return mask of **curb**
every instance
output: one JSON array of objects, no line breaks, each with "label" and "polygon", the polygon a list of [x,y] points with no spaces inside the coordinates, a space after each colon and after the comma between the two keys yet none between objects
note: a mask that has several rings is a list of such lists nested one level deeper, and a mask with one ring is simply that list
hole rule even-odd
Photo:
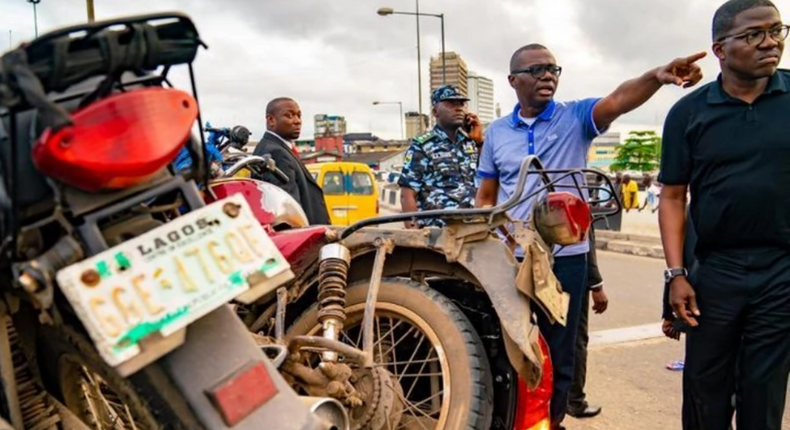
[{"label": "curb", "polygon": [[[611,252],[660,259],[664,259],[664,254],[662,245],[659,237],[604,230],[596,230],[596,249]],[[379,189],[380,207],[395,212],[400,212],[400,191],[395,184],[379,184]]]}]

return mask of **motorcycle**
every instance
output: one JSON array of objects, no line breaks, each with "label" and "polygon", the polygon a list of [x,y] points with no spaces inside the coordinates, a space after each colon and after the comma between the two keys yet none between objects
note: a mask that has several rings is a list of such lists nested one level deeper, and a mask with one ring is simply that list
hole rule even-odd
[{"label": "motorcycle", "polygon": [[[248,202],[240,195],[204,202],[209,177],[208,156],[201,129],[198,140],[192,133],[194,122],[201,123],[192,63],[203,43],[194,24],[185,14],[165,13],[117,19],[64,28],[46,34],[0,57],[0,276],[3,280],[0,308],[0,426],[19,429],[230,429],[347,429],[347,415],[336,398],[297,396],[266,354],[278,348],[260,348],[227,303],[233,300],[250,304],[295,278],[293,268],[260,224]],[[181,65],[188,67],[193,93],[167,88],[170,68]],[[185,146],[194,162],[188,175],[177,174],[172,162]]]},{"label": "motorcycle", "polygon": [[[552,374],[548,349],[531,317],[535,305],[557,323],[564,324],[569,300],[551,271],[551,245],[566,246],[584,240],[593,219],[588,204],[578,197],[587,187],[584,175],[604,175],[595,169],[546,170],[534,156],[523,160],[516,191],[511,199],[493,208],[427,211],[372,218],[344,228],[309,225],[300,207],[287,193],[266,182],[227,178],[210,183],[214,198],[243,194],[296,274],[295,279],[250,304],[239,304],[236,311],[261,344],[287,347],[288,354],[280,358],[282,374],[299,393],[333,397],[345,405],[354,429],[549,429],[548,406],[552,391]],[[398,230],[374,228],[381,224],[439,217],[447,221],[444,229]],[[529,221],[513,221],[506,213],[516,205],[544,194]],[[538,175],[543,184],[530,194],[523,193],[528,179]],[[598,190],[599,204],[613,199],[603,186]],[[527,257],[519,265],[512,252],[519,245]],[[596,217],[610,216],[620,210],[617,200],[609,212],[597,212]],[[495,231],[505,231],[506,242],[495,235]],[[572,188],[576,194],[557,190]]]}]

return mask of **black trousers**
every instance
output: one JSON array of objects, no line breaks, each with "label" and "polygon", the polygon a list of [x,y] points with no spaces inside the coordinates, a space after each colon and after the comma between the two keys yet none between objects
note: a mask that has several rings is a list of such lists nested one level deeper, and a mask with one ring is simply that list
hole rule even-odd
[{"label": "black trousers", "polygon": [[581,310],[578,330],[575,347],[575,352],[574,373],[573,382],[570,388],[568,404],[571,409],[583,409],[587,407],[586,399],[586,395],[584,390],[586,382],[587,364],[587,351],[589,340],[588,324],[590,307],[590,292],[586,291],[582,293],[581,302]]},{"label": "black trousers", "polygon": [[[689,331],[686,341],[686,356],[683,385],[683,430],[727,430],[736,411],[737,430],[780,430],[790,370],[790,252],[777,250],[751,249],[713,253],[701,259],[691,281],[695,289],[700,310],[699,326]],[[733,411],[732,394],[736,394],[735,410]]]},{"label": "black trousers", "polygon": [[587,291],[587,254],[570,256],[555,257],[553,271],[560,282],[565,292],[569,293],[570,299],[566,327],[551,323],[542,311],[537,311],[537,317],[540,330],[549,346],[554,374],[553,392],[550,407],[551,423],[556,426],[562,422],[566,414],[570,387],[573,381],[575,348],[578,329],[579,315],[581,311],[581,298]]}]

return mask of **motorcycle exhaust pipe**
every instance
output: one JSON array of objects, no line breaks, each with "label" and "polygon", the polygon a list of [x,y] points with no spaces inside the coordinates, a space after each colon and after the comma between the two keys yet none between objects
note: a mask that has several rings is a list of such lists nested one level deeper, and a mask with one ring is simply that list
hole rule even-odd
[{"label": "motorcycle exhaust pipe", "polygon": [[338,400],[331,398],[300,396],[300,398],[310,411],[312,415],[316,417],[325,423],[324,430],[350,430],[350,421],[346,410]]}]

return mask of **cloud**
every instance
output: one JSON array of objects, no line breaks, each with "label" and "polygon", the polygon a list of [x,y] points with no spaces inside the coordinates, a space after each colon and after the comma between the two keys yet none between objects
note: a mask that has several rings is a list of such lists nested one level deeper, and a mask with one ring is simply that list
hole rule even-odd
[{"label": "cloud", "polygon": [[[244,124],[257,135],[263,132],[265,103],[271,98],[284,95],[298,99],[306,119],[302,137],[309,137],[313,131],[312,116],[321,113],[345,115],[351,131],[370,131],[387,139],[400,136],[397,105],[372,106],[372,101],[401,101],[405,111],[417,109],[417,63],[415,18],[407,15],[377,16],[376,9],[387,6],[407,13],[415,10],[415,0],[225,0],[221,2],[213,0],[95,0],[97,19],[175,9],[190,14],[210,49],[199,54],[195,65],[204,120],[221,125]],[[471,69],[494,80],[496,100],[507,113],[516,101],[506,79],[509,57],[516,48],[531,42],[545,43],[565,68],[557,98],[568,99],[606,95],[624,81],[676,57],[708,49],[710,18],[721,0],[669,1],[631,0],[421,0],[420,11],[445,14],[446,49],[460,53]],[[32,6],[20,0],[0,0],[0,49],[7,48],[7,31],[12,29],[15,42],[34,37]],[[40,32],[86,20],[85,0],[43,0],[38,7]],[[633,124],[659,124],[673,102],[685,93],[679,88],[665,88],[641,109],[618,120],[618,128]],[[440,20],[426,16],[420,20],[423,82],[423,112],[430,112],[428,58],[441,52]],[[716,76],[717,64],[709,57],[702,62],[708,79]],[[188,84],[181,70],[173,80],[180,86]],[[780,10],[788,9],[790,0],[778,0]]]}]

